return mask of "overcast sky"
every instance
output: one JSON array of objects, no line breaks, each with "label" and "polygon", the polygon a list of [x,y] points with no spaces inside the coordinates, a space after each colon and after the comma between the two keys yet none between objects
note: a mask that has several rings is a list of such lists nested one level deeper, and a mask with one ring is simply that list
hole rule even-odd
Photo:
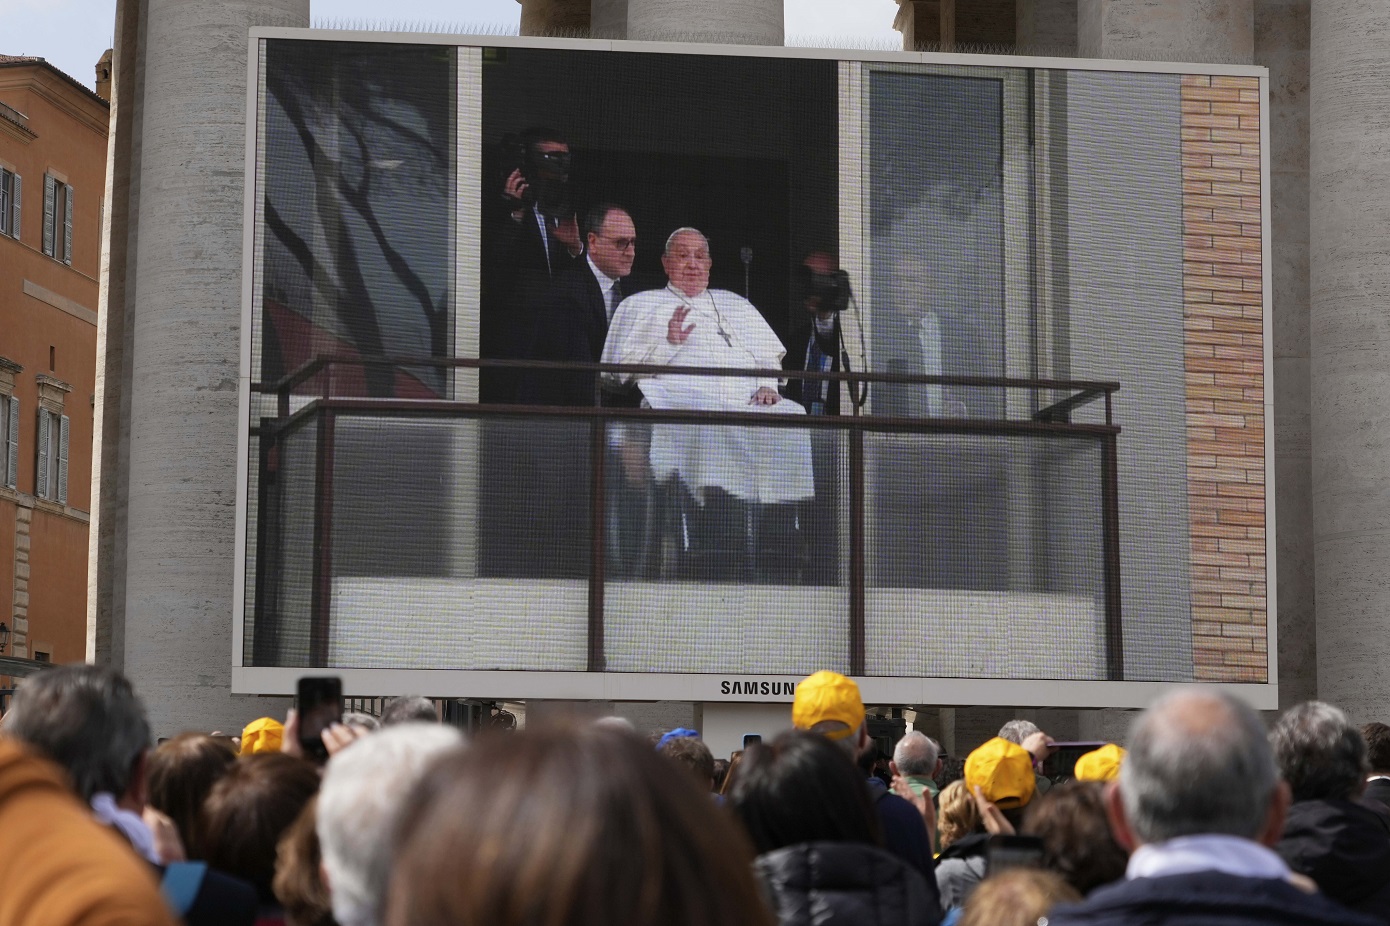
[{"label": "overcast sky", "polygon": [[[93,84],[95,63],[112,42],[116,0],[0,0],[0,54],[41,56],[89,87]],[[516,0],[352,0],[312,0],[311,15],[314,26],[493,33],[516,31],[520,7]],[[849,47],[901,48],[901,36],[890,28],[897,9],[896,0],[785,0],[785,30],[789,44],[842,45]]]}]

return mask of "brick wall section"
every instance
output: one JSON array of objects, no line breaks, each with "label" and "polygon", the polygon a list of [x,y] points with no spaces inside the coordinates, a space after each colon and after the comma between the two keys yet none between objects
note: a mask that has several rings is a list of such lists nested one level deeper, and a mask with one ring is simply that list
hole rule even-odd
[{"label": "brick wall section", "polygon": [[1184,253],[1184,314],[1189,496],[1191,516],[1193,654],[1197,681],[1262,682],[1268,681],[1265,512],[1264,370],[1260,161],[1260,97],[1257,77],[1185,76],[1181,79]]}]

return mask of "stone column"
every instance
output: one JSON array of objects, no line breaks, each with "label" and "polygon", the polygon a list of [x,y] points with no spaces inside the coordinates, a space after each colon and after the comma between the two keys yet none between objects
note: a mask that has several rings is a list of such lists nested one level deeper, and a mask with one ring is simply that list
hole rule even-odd
[{"label": "stone column", "polygon": [[736,44],[782,45],[784,41],[783,0],[627,0],[627,38],[637,40],[679,41]]},{"label": "stone column", "polygon": [[1318,684],[1316,638],[1309,361],[1309,20],[1311,0],[1255,0],[1255,63],[1269,68],[1273,317],[1273,366],[1278,663],[1281,707],[1316,697]]},{"label": "stone column", "polygon": [[1344,707],[1357,723],[1385,719],[1390,708],[1383,670],[1390,657],[1390,532],[1390,329],[1386,325],[1386,305],[1390,303],[1390,265],[1385,256],[1390,237],[1390,164],[1383,155],[1390,146],[1390,86],[1384,79],[1385,46],[1390,40],[1390,12],[1384,5],[1348,0],[1317,0],[1311,14],[1310,156],[1312,497],[1316,579],[1318,696]]},{"label": "stone column", "polygon": [[628,0],[592,0],[590,8],[591,37],[598,39],[623,39],[627,37]]},{"label": "stone column", "polygon": [[1077,23],[1077,42],[1081,57],[1236,63],[1252,63],[1254,42],[1253,21],[1254,0],[1167,0],[1157,3],[1140,0],[1078,0]]},{"label": "stone column", "polygon": [[1017,0],[1015,43],[1020,53],[1057,54],[1074,54],[1077,47],[1077,30],[1078,0]]},{"label": "stone column", "polygon": [[948,50],[955,44],[955,20],[956,0],[899,0],[899,9],[892,26],[903,35],[903,49],[909,51],[923,49]]},{"label": "stone column", "polygon": [[247,52],[250,25],[308,25],[309,0],[122,0],[118,9],[117,90],[133,96],[118,100],[113,152],[130,146],[130,170],[113,172],[107,288],[103,300],[101,415],[99,421],[100,521],[91,532],[97,555],[92,649],[124,668],[144,698],[156,733],[233,727],[280,706],[230,695],[230,681],[238,413]]},{"label": "stone column", "polygon": [[524,36],[549,36],[571,38],[588,38],[590,33],[590,0],[518,0],[522,6],[519,27],[520,34]]}]

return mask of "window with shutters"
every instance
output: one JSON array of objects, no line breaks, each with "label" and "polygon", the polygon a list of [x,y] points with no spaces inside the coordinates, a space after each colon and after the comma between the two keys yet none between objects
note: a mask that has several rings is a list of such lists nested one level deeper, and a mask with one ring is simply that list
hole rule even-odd
[{"label": "window with shutters", "polygon": [[15,375],[22,371],[22,365],[0,356],[0,487],[16,490],[18,473],[20,414],[18,397],[14,395]]},{"label": "window with shutters", "polygon": [[0,485],[12,489],[17,488],[17,478],[19,447],[19,399],[12,395],[0,395]]},{"label": "window with shutters", "polygon": [[0,234],[19,239],[21,226],[20,220],[22,197],[22,179],[20,175],[8,169],[0,168]]},{"label": "window with shutters", "polygon": [[40,374],[36,377],[39,389],[39,405],[36,434],[36,461],[34,494],[38,498],[66,505],[68,496],[69,418],[63,412],[64,398],[72,387],[46,374]]},{"label": "window with shutters", "polygon": [[66,504],[67,498],[69,432],[69,417],[42,408],[39,413],[37,446],[38,450],[35,496]]},{"label": "window with shutters", "polygon": [[42,253],[71,265],[72,243],[73,188],[56,177],[46,174],[44,178],[44,215],[42,241]]}]

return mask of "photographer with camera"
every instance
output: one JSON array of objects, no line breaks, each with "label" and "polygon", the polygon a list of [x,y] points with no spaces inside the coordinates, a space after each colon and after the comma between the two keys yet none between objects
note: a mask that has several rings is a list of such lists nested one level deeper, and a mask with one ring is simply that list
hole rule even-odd
[{"label": "photographer with camera", "polygon": [[[571,153],[568,141],[558,131],[534,126],[502,142],[505,160],[501,185],[484,191],[488,214],[483,241],[480,356],[491,359],[525,359],[533,326],[532,309],[547,294],[553,280],[575,263],[583,249],[570,186]],[[483,402],[516,402],[519,377],[512,370],[485,370],[480,382]]]},{"label": "photographer with camera", "polygon": [[[839,269],[834,256],[815,250],[806,256],[799,268],[800,291],[807,320],[793,328],[782,364],[786,371],[837,372],[849,369],[849,356],[845,348],[841,319],[851,297],[847,273]],[[813,584],[837,584],[841,565],[839,554],[839,433],[821,430],[811,435],[814,498],[802,503],[804,577]],[[801,404],[809,415],[839,415],[845,385],[838,381],[789,378],[783,389],[784,396]]]},{"label": "photographer with camera", "polygon": [[[840,318],[848,304],[850,291],[847,274],[838,268],[835,258],[823,251],[813,251],[807,255],[799,269],[804,308],[810,318],[793,329],[783,366],[787,371],[838,372],[848,368],[848,359],[844,346]],[[798,402],[812,415],[836,415],[840,413],[842,384],[836,381],[791,379],[783,391],[786,396]]]}]

